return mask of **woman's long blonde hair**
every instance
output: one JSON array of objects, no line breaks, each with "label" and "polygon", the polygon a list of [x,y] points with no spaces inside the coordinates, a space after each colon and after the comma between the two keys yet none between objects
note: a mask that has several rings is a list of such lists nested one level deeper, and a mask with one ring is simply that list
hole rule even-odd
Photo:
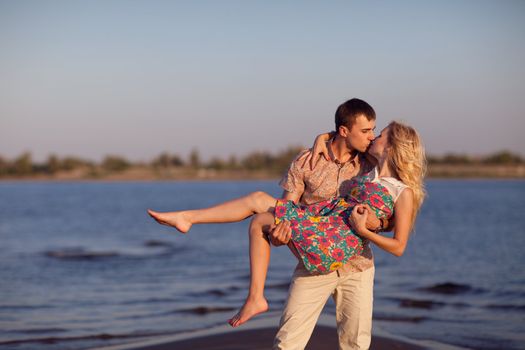
[{"label": "woman's long blonde hair", "polygon": [[426,173],[426,165],[427,165],[424,147],[417,132],[414,128],[396,121],[392,121],[388,126],[388,141],[389,145],[388,154],[388,162],[391,170],[395,171],[396,174],[403,183],[413,190],[413,210],[411,218],[411,227],[413,228],[416,217],[420,209],[426,194],[424,186],[424,177]]}]

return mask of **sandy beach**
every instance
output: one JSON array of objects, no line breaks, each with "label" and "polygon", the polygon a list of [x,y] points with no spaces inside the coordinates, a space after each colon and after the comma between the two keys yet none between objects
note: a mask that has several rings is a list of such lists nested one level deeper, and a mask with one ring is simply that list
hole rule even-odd
[{"label": "sandy beach", "polygon": [[[227,329],[222,327],[216,330],[192,333],[176,336],[131,343],[122,345],[111,346],[93,349],[94,350],[185,350],[189,349],[210,350],[256,350],[271,349],[274,337],[277,331],[277,327],[269,327],[250,329]],[[323,325],[317,325],[305,350],[317,350],[338,349],[337,332],[335,327]],[[426,348],[424,347],[399,340],[381,336],[373,336],[371,350],[422,350]]]}]

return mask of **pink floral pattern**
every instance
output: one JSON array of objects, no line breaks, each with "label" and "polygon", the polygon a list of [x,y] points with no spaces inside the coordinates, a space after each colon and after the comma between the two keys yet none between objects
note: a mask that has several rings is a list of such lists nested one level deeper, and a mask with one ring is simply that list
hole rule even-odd
[{"label": "pink floral pattern", "polygon": [[374,211],[378,218],[390,218],[393,212],[394,201],[386,188],[379,183],[370,181],[372,174],[370,173],[351,181],[351,188],[346,197],[336,197],[309,205],[298,205],[291,201],[285,200],[278,200],[275,210],[276,224],[285,219],[290,221],[292,232],[292,243],[298,252],[306,269],[313,274],[326,274],[339,268],[363,251],[363,239],[354,232],[349,223],[349,218],[353,209],[356,204],[368,204]]}]

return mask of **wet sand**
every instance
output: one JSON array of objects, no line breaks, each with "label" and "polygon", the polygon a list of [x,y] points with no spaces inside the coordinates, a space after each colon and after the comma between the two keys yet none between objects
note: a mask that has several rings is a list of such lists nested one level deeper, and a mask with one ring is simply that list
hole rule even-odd
[{"label": "wet sand", "polygon": [[[185,339],[161,342],[138,343],[118,346],[99,348],[99,350],[186,350],[256,350],[271,349],[277,328],[272,327],[264,328],[244,330],[235,330],[204,336],[191,336]],[[337,333],[335,328],[326,326],[318,325],[315,329],[311,338],[306,348],[308,350],[321,350],[338,349]],[[388,338],[374,336],[372,341],[371,350],[423,350],[423,347]]]}]

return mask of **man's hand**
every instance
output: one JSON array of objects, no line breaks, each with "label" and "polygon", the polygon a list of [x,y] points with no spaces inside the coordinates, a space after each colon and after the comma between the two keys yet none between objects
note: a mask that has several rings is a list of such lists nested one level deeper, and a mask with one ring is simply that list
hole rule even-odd
[{"label": "man's hand", "polygon": [[276,246],[287,245],[291,237],[291,232],[290,223],[287,221],[282,221],[277,225],[269,232],[268,236],[272,245]]}]

